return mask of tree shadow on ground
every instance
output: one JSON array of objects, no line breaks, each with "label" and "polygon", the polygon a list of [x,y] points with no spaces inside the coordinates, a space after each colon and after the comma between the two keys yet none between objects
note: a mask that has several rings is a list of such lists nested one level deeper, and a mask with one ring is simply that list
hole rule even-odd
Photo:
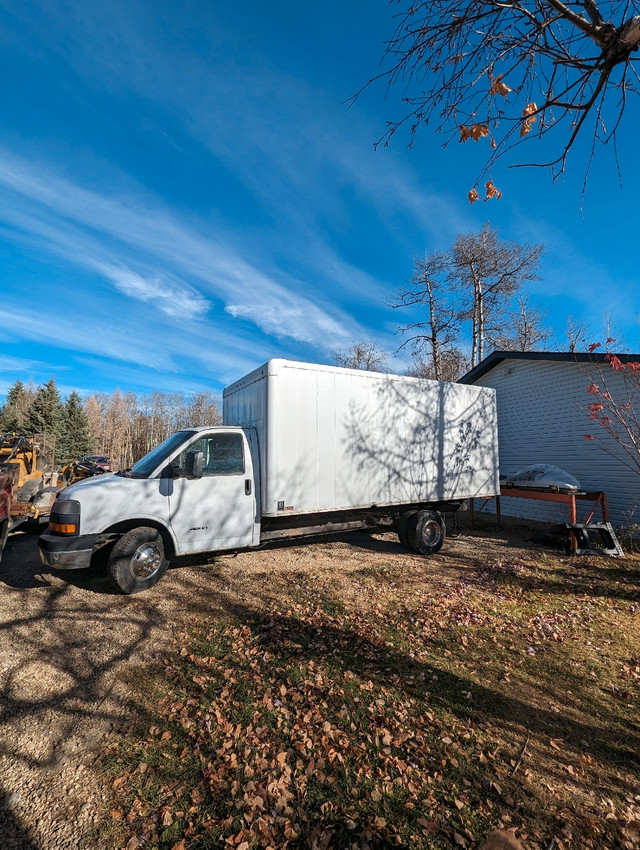
[{"label": "tree shadow on ground", "polygon": [[21,798],[16,792],[4,793],[0,792],[0,833],[2,837],[2,844],[3,850],[40,850],[40,844],[30,836],[30,830],[21,824],[19,816],[14,815],[14,811],[28,808],[30,802]]},{"label": "tree shadow on ground", "polygon": [[[287,652],[282,647],[283,638],[301,643],[311,659],[328,660],[344,669],[360,668],[361,674],[386,687],[400,688],[406,696],[446,704],[447,708],[462,719],[480,724],[489,722],[550,739],[562,738],[567,748],[588,752],[599,760],[608,762],[610,766],[639,770],[640,730],[629,728],[623,740],[618,731],[612,731],[604,726],[576,721],[563,714],[542,708],[522,699],[515,693],[509,695],[433,664],[413,659],[408,654],[386,646],[379,648],[357,633],[329,624],[307,623],[281,615],[272,615],[269,622],[273,623],[265,639],[264,625],[255,626],[256,633],[276,656]],[[235,605],[234,612],[244,622],[261,621],[257,612]],[[474,696],[471,704],[467,697],[470,691]]]},{"label": "tree shadow on ground", "polygon": [[[2,580],[6,586],[0,609],[0,632],[2,639],[0,650],[0,713],[3,723],[0,739],[0,755],[23,760],[27,768],[55,766],[59,756],[54,750],[79,733],[85,721],[98,722],[105,729],[126,711],[126,701],[106,699],[119,670],[133,660],[147,658],[156,650],[161,651],[169,644],[180,619],[216,612],[218,593],[205,594],[203,584],[210,585],[215,576],[205,576],[197,570],[171,570],[162,585],[163,593],[125,596],[112,590],[100,570],[56,572],[42,569],[37,552],[37,537],[20,534],[6,553],[0,568]],[[20,733],[26,723],[35,724],[50,714],[55,715],[56,728],[47,751],[37,755],[20,744]]]}]

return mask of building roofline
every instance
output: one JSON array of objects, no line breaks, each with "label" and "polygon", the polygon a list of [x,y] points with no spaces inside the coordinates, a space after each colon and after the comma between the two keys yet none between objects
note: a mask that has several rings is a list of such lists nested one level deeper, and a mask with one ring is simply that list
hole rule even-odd
[{"label": "building roofline", "polygon": [[[458,380],[459,383],[472,384],[478,379],[495,368],[505,360],[527,360],[558,361],[582,363],[592,363],[596,364],[607,363],[606,353],[564,352],[530,351],[525,352],[513,351],[494,351]],[[634,361],[640,361],[640,354],[615,354],[622,363]]]}]

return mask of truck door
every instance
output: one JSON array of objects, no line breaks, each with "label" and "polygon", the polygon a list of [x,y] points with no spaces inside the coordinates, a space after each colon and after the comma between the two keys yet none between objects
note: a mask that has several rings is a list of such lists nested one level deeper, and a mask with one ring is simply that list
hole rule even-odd
[{"label": "truck door", "polygon": [[246,437],[242,431],[216,431],[200,434],[197,440],[184,449],[176,460],[182,470],[186,468],[187,452],[202,451],[204,459],[203,476],[192,479],[182,477],[175,479],[170,501],[170,520],[176,537],[179,554],[246,547],[259,540],[259,522],[256,513],[256,498],[252,457]]}]

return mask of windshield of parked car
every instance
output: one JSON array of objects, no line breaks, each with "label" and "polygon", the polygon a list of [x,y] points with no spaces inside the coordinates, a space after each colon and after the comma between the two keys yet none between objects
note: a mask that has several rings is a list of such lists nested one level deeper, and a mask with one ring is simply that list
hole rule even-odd
[{"label": "windshield of parked car", "polygon": [[175,451],[179,447],[195,434],[192,430],[183,430],[175,433],[134,464],[132,468],[126,473],[127,477],[138,478],[147,478],[171,456]]}]

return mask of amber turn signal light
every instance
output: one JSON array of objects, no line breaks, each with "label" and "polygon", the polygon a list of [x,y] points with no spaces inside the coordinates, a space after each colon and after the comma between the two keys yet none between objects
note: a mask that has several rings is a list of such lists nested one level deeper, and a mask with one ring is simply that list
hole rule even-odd
[{"label": "amber turn signal light", "polygon": [[76,534],[77,530],[76,524],[66,524],[50,522],[50,531],[61,534]]}]

